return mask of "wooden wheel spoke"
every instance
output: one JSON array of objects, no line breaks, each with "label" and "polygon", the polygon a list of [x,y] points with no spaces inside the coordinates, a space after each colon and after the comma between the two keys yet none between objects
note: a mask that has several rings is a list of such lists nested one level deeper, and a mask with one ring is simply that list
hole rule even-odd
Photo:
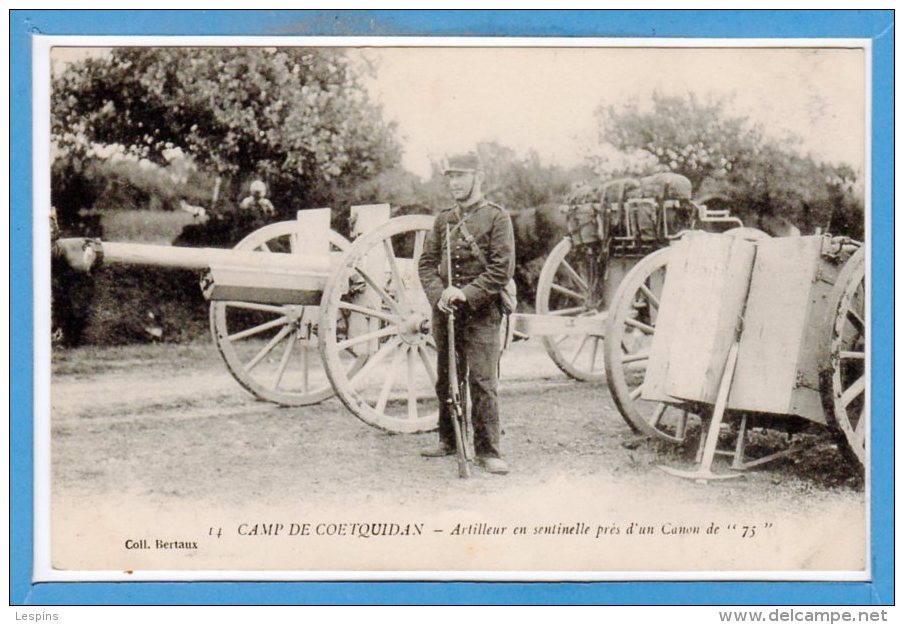
[{"label": "wooden wheel spoke", "polygon": [[408,418],[413,421],[417,419],[418,412],[417,409],[417,395],[416,356],[413,348],[409,347],[407,351],[407,356],[408,404]]},{"label": "wooden wheel spoke", "polygon": [[359,267],[355,267],[355,270],[380,297],[395,314],[402,317],[402,312],[397,302],[387,293],[385,289],[376,282],[369,274]]},{"label": "wooden wheel spoke", "polygon": [[644,333],[650,335],[654,334],[655,330],[654,326],[645,323],[630,317],[625,318],[625,324],[632,327],[640,330]]},{"label": "wooden wheel spoke", "polygon": [[622,364],[628,364],[645,360],[649,359],[649,352],[639,352],[632,354],[625,354],[622,358]]},{"label": "wooden wheel spoke", "polygon": [[579,306],[577,307],[572,307],[549,312],[548,314],[554,316],[568,316],[585,311],[585,306]]},{"label": "wooden wheel spoke", "polygon": [[640,292],[644,295],[648,302],[654,307],[658,309],[660,305],[659,300],[649,287],[645,284],[641,284],[639,288]]},{"label": "wooden wheel spoke", "polygon": [[657,406],[653,413],[650,417],[648,421],[651,427],[657,427],[662,417],[666,411],[668,405],[663,402],[659,402]]},{"label": "wooden wheel spoke", "polygon": [[415,234],[415,238],[413,250],[413,258],[416,263],[418,261],[423,251],[424,244],[426,239],[427,233],[426,231],[419,231]]},{"label": "wooden wheel spoke", "polygon": [[584,291],[589,293],[589,287],[585,279],[581,276],[578,273],[564,257],[560,265],[565,271],[567,275]]},{"label": "wooden wheel spoke", "polygon": [[385,409],[393,384],[403,350],[395,350],[391,364],[387,369],[386,375],[374,410],[379,413],[383,413]]},{"label": "wooden wheel spoke", "polygon": [[688,416],[688,410],[682,410],[675,427],[675,438],[682,440],[684,439],[686,431]]},{"label": "wooden wheel spoke", "polygon": [[301,360],[302,374],[302,387],[304,393],[308,392],[309,385],[310,359],[310,351],[306,346],[302,345],[300,350],[301,354],[300,356]]},{"label": "wooden wheel spoke", "polygon": [[865,410],[862,410],[859,417],[857,424],[854,429],[854,433],[857,444],[861,446],[865,444],[866,429],[866,425]]},{"label": "wooden wheel spoke", "polygon": [[366,377],[390,352],[400,346],[402,340],[397,337],[394,337],[380,348],[374,355],[370,357],[360,369],[350,374],[348,380],[352,386]]},{"label": "wooden wheel spoke", "polygon": [[857,397],[863,393],[865,389],[865,375],[862,375],[849,386],[842,394],[840,400],[841,405],[845,408]]},{"label": "wooden wheel spoke", "polygon": [[554,283],[550,286],[551,290],[552,290],[576,300],[584,302],[582,301],[586,300],[584,295],[573,290],[558,284]]},{"label": "wooden wheel spoke", "polygon": [[864,360],[865,358],[865,352],[859,351],[843,351],[839,352],[839,359]]},{"label": "wooden wheel spoke", "polygon": [[404,303],[407,301],[407,297],[404,283],[397,262],[392,243],[391,238],[389,237],[383,239],[383,246],[390,269],[392,281],[396,288],[396,292],[400,300]]},{"label": "wooden wheel spoke", "polygon": [[588,335],[584,336],[577,348],[573,354],[570,359],[570,363],[573,365],[577,359],[587,342],[591,337]]},{"label": "wooden wheel spoke", "polygon": [[260,333],[279,326],[287,326],[288,319],[284,316],[278,318],[233,334],[228,335],[227,338],[230,341],[237,341]]},{"label": "wooden wheel spoke", "polygon": [[399,322],[399,317],[388,313],[384,311],[375,309],[352,303],[343,301],[338,304],[338,309],[354,312],[379,319],[394,324]]},{"label": "wooden wheel spoke", "polygon": [[435,386],[437,382],[437,374],[426,350],[423,346],[418,346],[418,352],[423,366],[426,371],[432,385]]},{"label": "wooden wheel spoke", "polygon": [[643,385],[641,384],[631,391],[630,390],[629,397],[633,400],[637,400],[640,396],[642,393],[643,389]]},{"label": "wooden wheel spoke", "polygon": [[390,325],[383,328],[363,334],[338,342],[336,346],[341,351],[349,348],[364,342],[398,334],[398,327],[394,325]]},{"label": "wooden wheel spoke", "polygon": [[274,388],[279,388],[285,372],[296,341],[295,332],[288,340],[277,370],[276,376],[274,384]]},{"label": "wooden wheel spoke", "polygon": [[267,354],[284,338],[291,332],[291,327],[287,325],[271,338],[271,339],[255,356],[254,358],[245,365],[245,371],[249,372],[256,367]]},{"label": "wooden wheel spoke", "polygon": [[423,288],[418,267],[419,260],[422,254],[425,241],[427,234],[425,231],[418,231],[415,235],[415,239],[412,254],[412,261],[414,265],[413,279],[415,284],[413,288],[418,291],[423,291]]},{"label": "wooden wheel spoke", "polygon": [[229,307],[234,308],[274,313],[283,316],[286,311],[284,307],[280,306],[263,304],[250,302],[234,301],[225,301],[222,303]]},{"label": "wooden wheel spoke", "polygon": [[863,318],[853,309],[849,308],[846,312],[846,317],[860,334],[863,334],[865,330],[865,324]]},{"label": "wooden wheel spoke", "polygon": [[598,350],[600,338],[596,336],[592,336],[593,343],[590,360],[590,372],[593,373],[597,357]]}]

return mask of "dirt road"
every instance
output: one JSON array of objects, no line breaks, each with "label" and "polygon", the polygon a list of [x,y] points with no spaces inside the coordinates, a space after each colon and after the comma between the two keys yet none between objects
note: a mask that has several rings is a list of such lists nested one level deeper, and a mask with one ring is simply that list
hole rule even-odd
[{"label": "dirt road", "polygon": [[[622,531],[636,520],[661,532],[665,523],[749,523],[772,533],[766,550],[762,542],[741,560],[728,544],[704,562],[686,546],[665,557],[659,547],[596,553],[585,564],[580,549],[505,550],[471,562],[451,556],[447,568],[576,570],[767,569],[856,569],[864,566],[864,495],[861,482],[827,434],[806,435],[807,451],[751,472],[737,480],[701,485],[664,475],[655,464],[688,464],[694,452],[635,437],[616,412],[605,386],[573,383],[556,369],[537,342],[517,343],[504,359],[501,398],[504,448],[513,472],[502,478],[478,471],[470,482],[457,479],[454,459],[424,460],[416,452],[434,442],[434,434],[391,435],[368,426],[350,415],[335,398],[307,408],[284,408],[255,400],[231,379],[212,344],[164,345],[60,351],[53,355],[51,397],[53,534],[54,564],[63,568],[229,568],[222,558],[234,557],[251,568],[292,567],[291,549],[246,553],[239,542],[229,554],[209,550],[189,561],[123,551],[121,537],[166,526],[170,532],[190,515],[193,533],[220,518],[229,533],[238,534],[241,519],[312,513],[323,519],[342,511],[422,516],[442,534],[456,517],[503,522],[527,518],[530,527],[592,519],[593,530],[610,522]],[[323,556],[311,556],[301,568],[362,568],[364,555],[324,550]],[[396,561],[411,569],[444,568],[418,559],[416,548]],[[776,445],[781,437],[769,435],[763,445]],[[385,554],[375,553],[373,559],[385,568]]]}]

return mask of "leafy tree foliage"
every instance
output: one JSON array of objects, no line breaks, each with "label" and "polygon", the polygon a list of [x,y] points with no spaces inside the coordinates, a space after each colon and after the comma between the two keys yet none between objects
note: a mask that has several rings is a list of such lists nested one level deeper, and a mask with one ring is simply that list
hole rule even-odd
[{"label": "leafy tree foliage", "polygon": [[54,80],[52,95],[52,136],[61,155],[84,157],[92,144],[120,145],[138,157],[164,166],[171,151],[178,147],[203,168],[223,178],[245,180],[259,176],[268,183],[275,206],[286,215],[301,207],[328,204],[336,190],[373,176],[399,162],[400,151],[392,125],[383,122],[379,108],[369,100],[352,65],[340,50],[292,48],[117,48],[108,57],[89,59],[71,66]]},{"label": "leafy tree foliage", "polygon": [[372,203],[388,203],[394,206],[422,205],[438,209],[450,203],[450,197],[443,181],[437,178],[424,183],[420,177],[399,166],[383,172],[350,188],[343,196],[342,206],[347,206]]},{"label": "leafy tree foliage", "polygon": [[863,238],[863,205],[861,185],[852,167],[818,162],[799,153],[799,139],[785,136],[781,141],[767,138],[760,127],[751,124],[747,118],[730,114],[726,101],[702,101],[692,95],[676,96],[654,93],[651,108],[641,108],[636,102],[620,107],[600,107],[597,111],[600,144],[614,148],[622,159],[597,159],[591,162],[603,177],[663,171],[672,171],[689,177],[698,196],[723,195],[732,209],[753,226],[765,218],[781,217],[788,220],[806,234],[817,228]]},{"label": "leafy tree foliage", "polygon": [[[536,152],[530,150],[525,157],[519,157],[513,149],[493,141],[485,141],[477,144],[476,150],[486,171],[484,189],[489,198],[513,212],[546,204],[560,202],[574,183],[593,175],[589,168],[567,168],[543,163]],[[447,206],[451,201],[442,178],[442,162],[434,162],[432,166],[432,175],[427,184],[433,194],[441,196]]]}]

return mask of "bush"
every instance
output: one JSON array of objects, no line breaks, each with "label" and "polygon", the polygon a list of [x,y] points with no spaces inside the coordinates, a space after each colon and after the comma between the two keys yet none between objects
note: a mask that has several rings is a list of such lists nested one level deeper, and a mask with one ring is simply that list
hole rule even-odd
[{"label": "bush", "polygon": [[131,266],[111,265],[99,269],[90,280],[91,301],[87,310],[80,318],[84,324],[83,329],[74,336],[75,343],[67,340],[67,344],[121,345],[133,343],[169,342],[179,343],[203,338],[208,333],[208,305],[203,296],[199,284],[199,271]]}]

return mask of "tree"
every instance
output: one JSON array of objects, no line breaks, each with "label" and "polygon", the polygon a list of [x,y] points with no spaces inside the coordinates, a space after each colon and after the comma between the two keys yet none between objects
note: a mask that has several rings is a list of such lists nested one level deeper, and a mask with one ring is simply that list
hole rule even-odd
[{"label": "tree", "polygon": [[425,183],[415,174],[399,166],[383,172],[350,188],[342,195],[341,206],[374,203],[388,203],[396,207],[420,204],[436,209],[449,204],[450,200],[448,192],[438,179]]},{"label": "tree", "polygon": [[[675,172],[690,178],[697,196],[721,194],[729,200],[729,207],[747,223],[754,226],[768,218],[785,218],[805,233],[828,227],[833,234],[843,234],[863,238],[863,204],[855,172],[848,166],[821,163],[799,152],[800,139],[788,136],[778,140],[767,138],[762,129],[743,117],[730,114],[726,100],[701,101],[693,95],[682,97],[653,92],[651,107],[643,110],[636,101],[621,107],[598,107],[600,154],[613,149],[624,157],[590,160],[603,177],[649,173],[653,170]],[[619,167],[605,168],[614,161]]]},{"label": "tree", "polygon": [[761,130],[749,124],[745,118],[728,116],[724,100],[702,102],[695,96],[680,97],[653,92],[652,105],[648,110],[641,109],[636,101],[619,108],[611,106],[598,108],[596,113],[600,126],[600,141],[611,145],[623,152],[640,151],[649,155],[660,165],[659,169],[679,173],[689,178],[696,189],[706,177],[723,177],[743,166],[751,157],[755,157],[763,142]]},{"label": "tree", "polygon": [[271,198],[284,215],[302,207],[328,204],[338,189],[371,177],[399,162],[400,152],[393,125],[383,122],[379,107],[368,99],[358,74],[341,50],[322,48],[115,48],[109,56],[75,63],[54,80],[52,95],[52,138],[61,156],[85,156],[92,144],[121,145],[129,152],[163,166],[170,151],[178,147],[203,168],[228,179],[248,180],[259,176],[269,184]]}]

